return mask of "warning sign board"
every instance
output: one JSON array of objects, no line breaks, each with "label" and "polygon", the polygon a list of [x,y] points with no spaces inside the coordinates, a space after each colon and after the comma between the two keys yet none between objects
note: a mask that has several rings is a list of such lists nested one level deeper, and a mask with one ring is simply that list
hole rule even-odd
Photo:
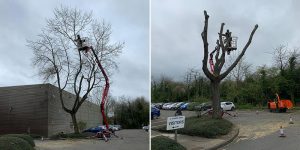
[{"label": "warning sign board", "polygon": [[168,117],[167,120],[167,130],[172,130],[182,128],[184,128],[185,120],[185,116],[176,116],[174,117]]}]

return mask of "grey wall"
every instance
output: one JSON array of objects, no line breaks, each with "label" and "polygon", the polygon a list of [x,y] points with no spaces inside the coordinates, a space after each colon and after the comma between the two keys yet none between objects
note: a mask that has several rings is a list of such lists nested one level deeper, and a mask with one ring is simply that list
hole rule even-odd
[{"label": "grey wall", "polygon": [[47,135],[47,92],[48,88],[44,85],[28,85],[26,86],[0,87],[0,134],[11,133],[26,133],[30,127],[30,133],[38,133],[42,135]]},{"label": "grey wall", "polygon": [[[62,109],[60,101],[58,92],[58,88],[50,84],[41,84],[37,85],[16,86],[8,87],[0,87],[0,134],[13,133],[26,133],[30,127],[30,132],[46,136],[50,136],[57,133],[62,132],[68,133],[69,132],[73,132],[73,126],[70,114],[67,113]],[[80,108],[77,113],[77,121],[83,121],[87,123],[87,127],[93,127],[102,123],[102,117],[100,114],[100,106],[88,101],[85,101]],[[64,92],[63,96],[65,100],[64,101],[67,107],[70,108],[73,104],[75,95],[68,92]]]},{"label": "grey wall", "polygon": [[[49,84],[49,93],[48,98],[49,96],[48,107],[48,135],[50,136],[57,133],[62,132],[73,132],[73,126],[71,116],[62,109],[58,91],[58,88],[54,86]],[[88,101],[85,101],[81,106],[78,111],[76,115],[77,119],[77,122],[82,121],[86,123],[87,123],[87,127],[94,127],[100,124],[100,121],[102,124],[102,117],[100,113],[100,106],[95,104]],[[63,96],[64,100],[64,103],[67,108],[71,109],[74,103],[75,97],[75,95],[68,92],[64,92]]]}]

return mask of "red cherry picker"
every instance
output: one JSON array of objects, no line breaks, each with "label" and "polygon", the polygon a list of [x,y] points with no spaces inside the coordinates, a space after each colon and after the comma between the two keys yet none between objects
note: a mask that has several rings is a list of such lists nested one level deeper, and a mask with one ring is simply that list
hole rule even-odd
[{"label": "red cherry picker", "polygon": [[105,109],[104,107],[107,100],[107,97],[109,89],[109,80],[108,76],[105,71],[93,47],[86,44],[86,39],[81,39],[79,34],[78,36],[77,34],[77,39],[74,40],[77,42],[77,46],[79,51],[82,51],[87,54],[91,49],[92,55],[96,59],[94,60],[97,64],[101,71],[101,72],[105,79],[105,85],[102,95],[100,107],[102,117],[105,124],[106,129],[97,133],[96,136],[96,137],[101,138],[105,138],[103,139],[107,142],[111,135],[112,134],[116,136],[114,133],[114,131],[110,131],[109,128],[108,122],[105,113]]}]

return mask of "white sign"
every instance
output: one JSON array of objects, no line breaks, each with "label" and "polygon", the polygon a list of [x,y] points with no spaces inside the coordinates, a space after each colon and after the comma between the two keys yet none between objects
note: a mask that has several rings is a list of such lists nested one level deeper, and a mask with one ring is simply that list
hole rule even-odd
[{"label": "white sign", "polygon": [[172,130],[182,128],[184,128],[185,120],[185,116],[176,116],[174,117],[168,117],[167,120],[167,130]]}]

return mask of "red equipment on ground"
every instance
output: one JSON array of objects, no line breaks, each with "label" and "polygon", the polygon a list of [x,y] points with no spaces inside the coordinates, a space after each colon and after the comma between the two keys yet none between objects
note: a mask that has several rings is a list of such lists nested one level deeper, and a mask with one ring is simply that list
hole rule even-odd
[{"label": "red equipment on ground", "polygon": [[293,106],[293,102],[292,104],[291,100],[286,99],[284,100],[280,99],[279,95],[276,92],[276,98],[273,100],[269,100],[268,103],[268,108],[270,111],[271,112],[285,112],[288,110],[286,109],[291,109]]}]

